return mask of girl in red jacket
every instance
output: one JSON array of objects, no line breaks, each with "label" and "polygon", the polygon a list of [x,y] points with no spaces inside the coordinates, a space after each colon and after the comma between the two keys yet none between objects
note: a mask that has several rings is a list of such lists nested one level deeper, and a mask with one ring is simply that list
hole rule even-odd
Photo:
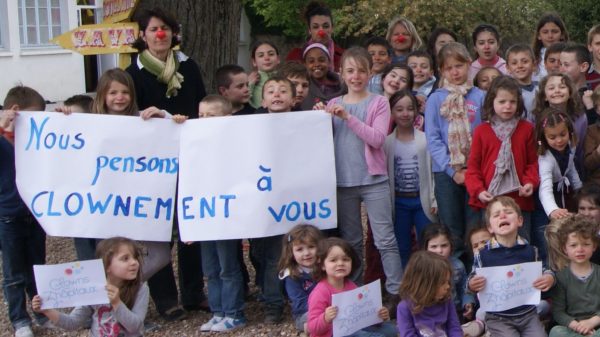
[{"label": "girl in red jacket", "polygon": [[484,101],[483,111],[487,116],[488,122],[482,124],[475,129],[465,177],[465,184],[470,197],[469,205],[479,211],[483,211],[486,207],[488,202],[497,195],[506,195],[512,197],[523,211],[524,222],[521,230],[525,233],[529,233],[530,213],[534,208],[534,200],[532,194],[539,184],[538,161],[536,151],[534,128],[532,124],[520,118],[524,109],[523,101],[518,84],[515,79],[507,76],[500,76],[494,79]]}]

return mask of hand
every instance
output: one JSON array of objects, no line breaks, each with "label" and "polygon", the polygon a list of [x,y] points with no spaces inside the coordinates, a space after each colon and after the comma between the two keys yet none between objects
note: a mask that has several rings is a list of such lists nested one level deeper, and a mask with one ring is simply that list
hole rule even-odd
[{"label": "hand", "polygon": [[32,307],[33,311],[38,313],[42,313],[47,310],[43,310],[41,309],[42,301],[41,297],[39,295],[35,295],[32,300]]},{"label": "hand", "polygon": [[526,197],[528,197],[532,195],[533,191],[533,185],[530,183],[528,183],[523,186],[519,187],[519,196]]},{"label": "hand", "polygon": [[491,201],[494,197],[492,194],[487,191],[482,191],[478,196],[479,200],[483,203],[487,203]]},{"label": "hand", "polygon": [[553,219],[560,219],[569,216],[569,213],[567,209],[556,209],[550,213],[550,218]]},{"label": "hand", "polygon": [[474,307],[472,303],[468,303],[464,305],[463,316],[469,320],[472,320],[473,318],[473,312],[474,314],[473,307]]},{"label": "hand", "polygon": [[55,112],[60,112],[64,114],[65,115],[71,115],[69,114],[73,113],[72,108],[70,106],[66,106],[62,105],[64,106],[59,106],[54,109]]},{"label": "hand", "polygon": [[337,316],[337,312],[338,308],[335,306],[329,306],[331,307],[327,307],[324,314],[324,319],[326,323],[331,323],[336,316]]},{"label": "hand", "polygon": [[390,318],[389,312],[387,308],[385,307],[381,307],[378,312],[378,317],[385,321],[388,321]]},{"label": "hand", "polygon": [[438,212],[438,211],[437,207],[432,207],[430,208],[430,212],[432,215],[436,215]]},{"label": "hand", "polygon": [[578,324],[580,330],[578,332],[581,334],[586,335],[590,335],[594,333],[595,329],[600,323],[600,317],[598,316],[593,316],[588,319],[579,321]]},{"label": "hand", "polygon": [[147,120],[154,117],[164,118],[165,117],[165,113],[164,111],[157,108],[157,107],[152,106],[140,111],[140,116],[143,120]]},{"label": "hand", "polygon": [[318,102],[313,106],[313,110],[326,110],[326,105],[322,102]]},{"label": "hand", "polygon": [[594,103],[592,99],[593,90],[585,90],[582,96],[582,101],[586,109],[593,109],[594,107]]},{"label": "hand", "polygon": [[418,113],[423,114],[424,114],[426,105],[426,97],[425,97],[421,95],[418,95],[416,96]]},{"label": "hand", "polygon": [[256,84],[260,79],[260,77],[257,71],[252,71],[248,76],[249,84]]},{"label": "hand", "polygon": [[348,120],[349,116],[349,113],[345,110],[343,106],[339,104],[334,104],[334,105],[326,109],[327,112],[343,120]]},{"label": "hand", "polygon": [[105,287],[111,305],[115,310],[119,303],[121,302],[119,288],[111,284],[107,284]]},{"label": "hand", "polygon": [[455,171],[455,172],[452,178],[453,178],[454,182],[459,185],[463,185],[465,180],[465,174],[464,169],[462,169]]},{"label": "hand", "polygon": [[5,131],[9,132],[13,132],[14,130],[14,122],[18,114],[16,108],[10,108],[12,109],[2,111],[2,112],[0,116],[0,128],[1,128]]},{"label": "hand", "polygon": [[478,292],[484,289],[486,285],[486,281],[485,277],[478,275],[476,275],[469,280],[468,286],[470,290],[474,292]]},{"label": "hand", "polygon": [[554,277],[549,274],[545,274],[540,277],[534,281],[533,285],[535,288],[540,290],[544,292],[547,291],[553,286],[554,282]]},{"label": "hand", "polygon": [[172,116],[172,120],[177,124],[181,124],[185,122],[188,118],[188,117],[183,115],[177,114],[176,114]]}]

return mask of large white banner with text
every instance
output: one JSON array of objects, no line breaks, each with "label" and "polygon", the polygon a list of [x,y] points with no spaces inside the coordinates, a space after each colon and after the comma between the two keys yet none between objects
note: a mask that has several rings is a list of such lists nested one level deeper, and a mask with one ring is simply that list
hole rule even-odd
[{"label": "large white banner with text", "polygon": [[300,223],[310,223],[322,229],[336,227],[336,199],[335,160],[333,150],[331,116],[321,111],[303,111],[298,112],[215,118],[188,121],[182,126],[180,142],[180,170],[178,192],[178,212],[180,233],[183,241],[213,240],[262,237],[286,233],[294,225]]}]

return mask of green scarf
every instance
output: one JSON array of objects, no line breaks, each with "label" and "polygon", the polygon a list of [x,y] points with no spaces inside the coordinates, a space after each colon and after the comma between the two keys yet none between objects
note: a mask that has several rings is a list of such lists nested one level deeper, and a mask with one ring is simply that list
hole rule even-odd
[{"label": "green scarf", "polygon": [[177,72],[179,65],[177,58],[174,51],[170,51],[165,62],[155,57],[146,49],[139,54],[139,59],[143,66],[152,74],[156,76],[159,82],[167,84],[166,97],[177,96],[177,90],[181,88],[181,84],[184,80],[184,76]]}]

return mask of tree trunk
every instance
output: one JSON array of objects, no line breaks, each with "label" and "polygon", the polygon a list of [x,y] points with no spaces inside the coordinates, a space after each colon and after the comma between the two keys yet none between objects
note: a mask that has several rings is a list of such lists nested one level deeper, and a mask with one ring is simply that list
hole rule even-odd
[{"label": "tree trunk", "polygon": [[208,93],[216,93],[214,78],[215,71],[220,65],[237,63],[239,36],[242,5],[241,0],[141,0],[137,10],[158,7],[175,16],[177,20],[181,25],[182,43],[181,48],[184,53],[196,61],[200,66],[205,85]]}]

